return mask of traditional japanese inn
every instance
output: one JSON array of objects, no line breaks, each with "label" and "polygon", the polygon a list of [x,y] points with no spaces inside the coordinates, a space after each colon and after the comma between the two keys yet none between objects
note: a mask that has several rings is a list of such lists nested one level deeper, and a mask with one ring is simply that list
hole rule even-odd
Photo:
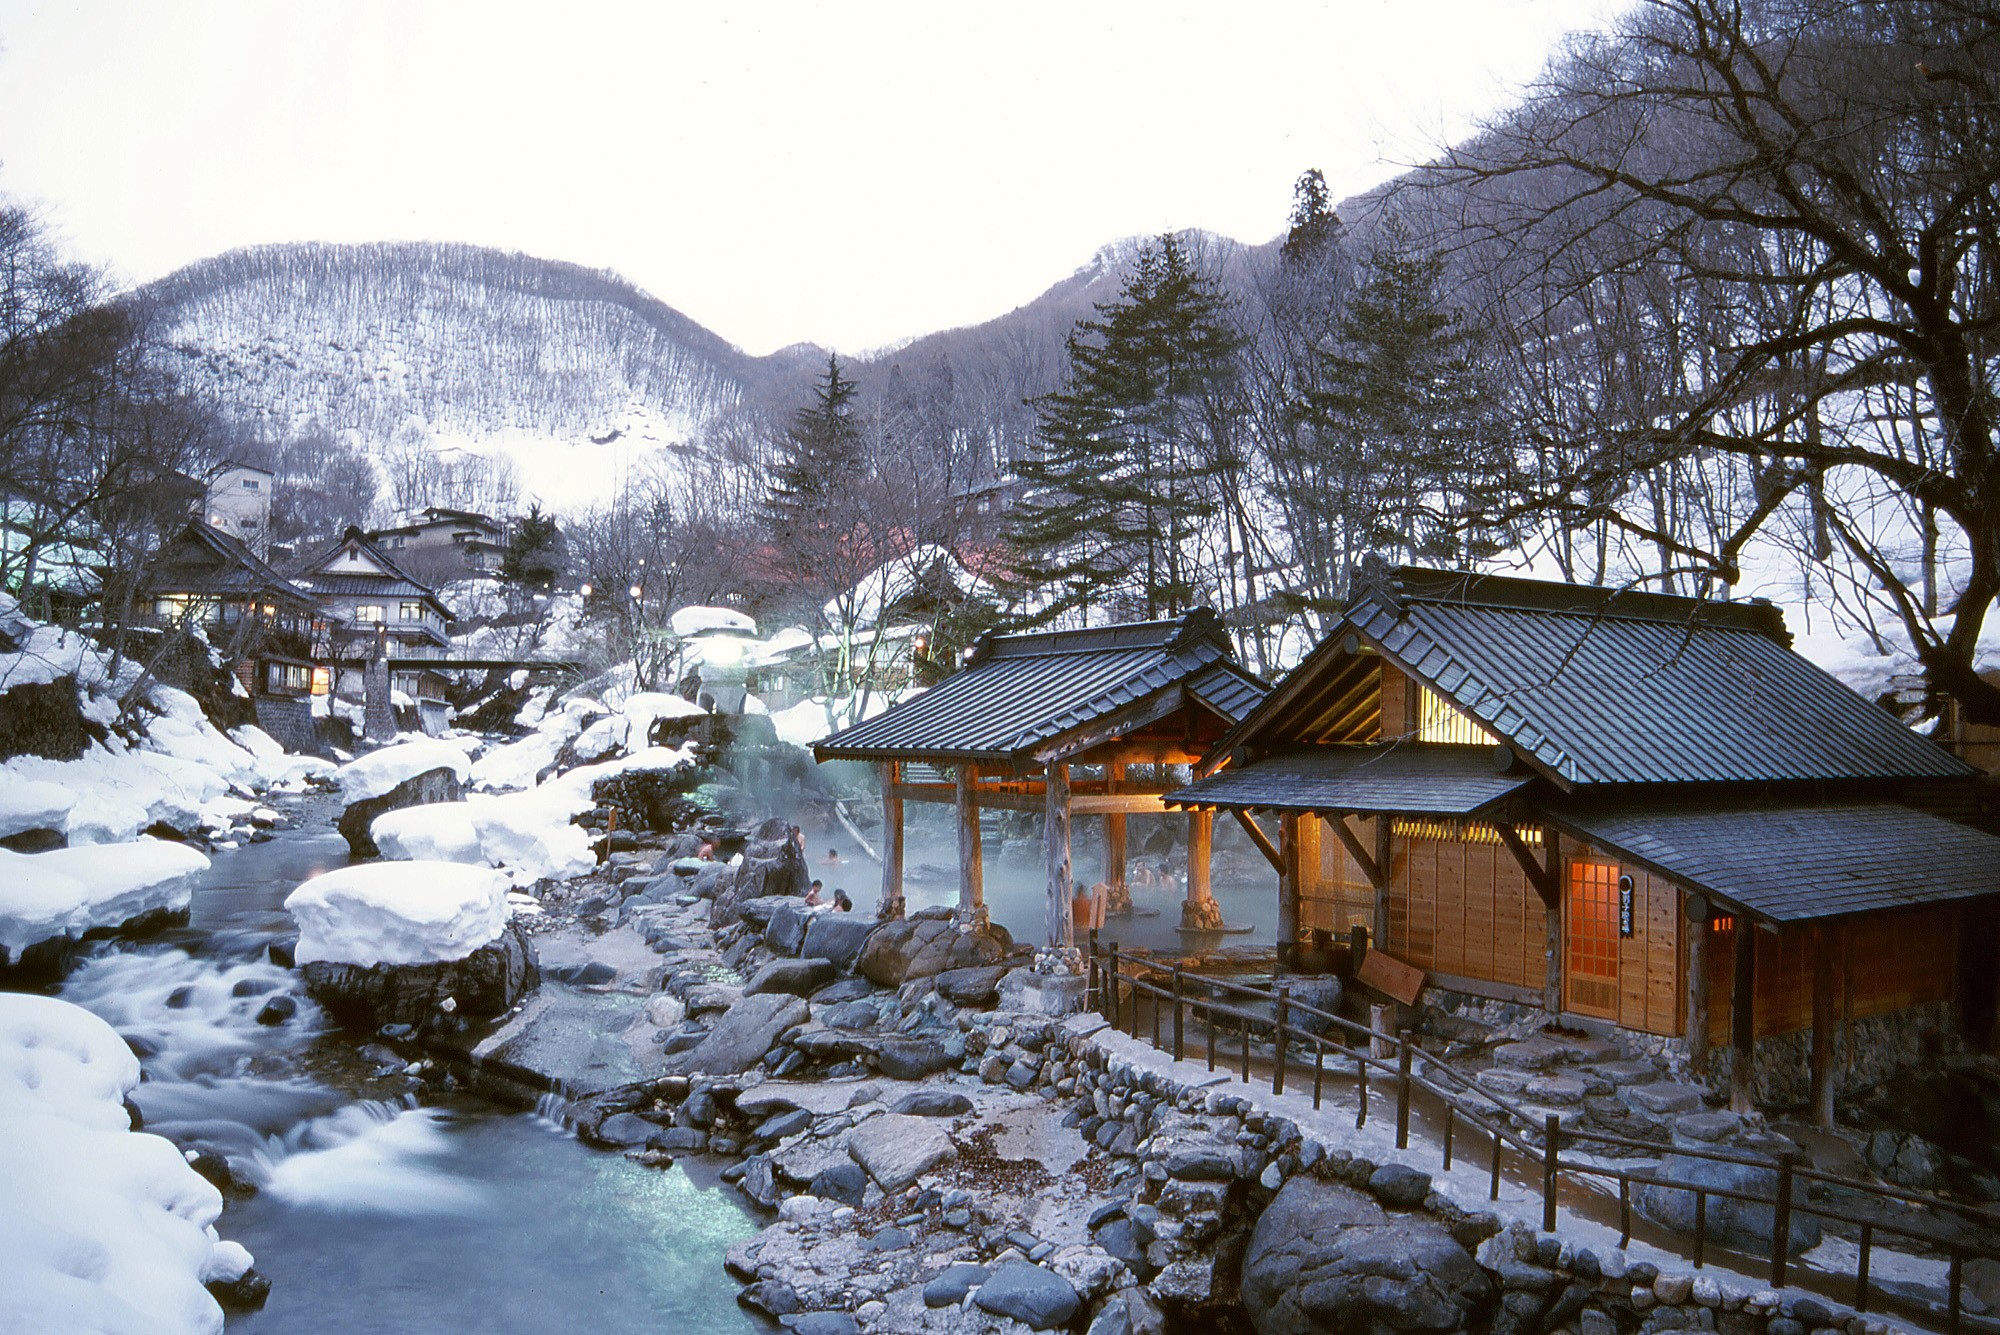
[{"label": "traditional japanese inn", "polygon": [[[1112,897],[1123,889],[1126,815],[1167,811],[1162,797],[1173,781],[1129,778],[1127,767],[1189,765],[1199,760],[1263,698],[1267,685],[1237,665],[1220,621],[1208,609],[1196,609],[1180,619],[1047,633],[982,637],[968,650],[965,667],[930,691],[816,744],[816,758],[869,761],[881,765],[885,805],[882,900],[884,916],[901,916],[903,896],[903,802],[954,802],[958,812],[961,912],[972,921],[985,922],[979,811],[984,807],[1044,812],[1048,876],[1048,941],[1065,947],[1074,941],[1069,821],[1075,814],[1104,816]],[[1183,923],[1199,927],[1220,926],[1208,876],[1213,814],[1204,808],[1188,814],[1189,869]]]},{"label": "traditional japanese inn", "polygon": [[1983,1044],[1993,1027],[2000,839],[1979,829],[1979,773],[1792,651],[1780,611],[1761,601],[1732,603],[1401,567],[1361,591],[1329,638],[1209,750],[1201,779],[1163,798],[1192,812],[1272,813],[1280,819],[1280,957],[1315,935],[1363,929],[1375,948],[1423,973],[1428,987],[1614,1025],[1638,1048],[1678,1045],[1696,1071],[1728,1085],[1733,1105],[1809,1096],[1817,1118],[1830,1123],[1834,1096],[1918,1055],[1927,1034],[1956,1030]]}]

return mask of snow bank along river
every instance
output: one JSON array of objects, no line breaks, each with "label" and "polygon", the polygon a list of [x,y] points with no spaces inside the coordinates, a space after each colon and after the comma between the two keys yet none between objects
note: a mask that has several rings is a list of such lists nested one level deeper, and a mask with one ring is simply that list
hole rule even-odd
[{"label": "snow bank along river", "polygon": [[229,1200],[218,1229],[250,1250],[273,1287],[264,1310],[230,1319],[230,1331],[333,1332],[754,1330],[720,1261],[727,1246],[755,1230],[733,1193],[674,1168],[664,1172],[584,1147],[552,1122],[464,1097],[418,1106],[410,1098],[367,1099],[360,1092],[386,1086],[362,1044],[331,1029],[308,1000],[285,1024],[257,1022],[271,993],[288,990],[296,978],[269,961],[265,948],[290,928],[281,902],[303,879],[347,861],[340,836],[310,828],[218,856],[195,888],[190,928],[146,943],[106,945],[69,977],[59,995],[105,1018],[140,1055],[147,1078],[133,1094],[149,1130],[222,1156],[257,1192]]}]

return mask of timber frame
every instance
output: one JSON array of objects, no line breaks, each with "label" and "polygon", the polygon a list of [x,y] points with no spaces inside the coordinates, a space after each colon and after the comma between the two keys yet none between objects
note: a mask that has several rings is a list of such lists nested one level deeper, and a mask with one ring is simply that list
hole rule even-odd
[{"label": "timber frame", "polygon": [[1309,931],[1355,929],[1440,987],[1671,1039],[1704,1077],[1725,1054],[1731,1105],[1747,1110],[1776,1061],[1805,1067],[1795,1096],[1829,1124],[1854,1020],[1897,1012],[1993,1018],[2000,1006],[1992,923],[2000,920],[2000,838],[1977,827],[1976,773],[1794,653],[1776,608],[1405,568],[1365,585],[1334,631],[1201,761],[1202,778],[1166,798],[1184,810],[1279,816],[1280,961]]},{"label": "timber frame", "polygon": [[[1265,684],[1236,665],[1219,621],[1204,608],[1176,620],[1019,636],[983,637],[969,654],[966,668],[925,694],[821,741],[813,748],[819,760],[866,760],[877,766],[884,802],[882,917],[902,915],[906,803],[949,803],[956,809],[959,852],[959,915],[965,923],[986,923],[979,813],[986,808],[1038,813],[1044,817],[1047,880],[1045,938],[1054,947],[1075,942],[1071,827],[1077,817],[1101,817],[1106,830],[1106,879],[1114,901],[1123,895],[1127,870],[1125,823],[1132,814],[1171,814],[1165,797],[1181,780],[1165,777],[1175,767],[1191,767],[1264,696]],[[1196,931],[1221,925],[1211,890],[1212,814],[1187,815],[1190,860],[1182,924]],[[1134,768],[1153,769],[1160,777],[1140,778]]]}]

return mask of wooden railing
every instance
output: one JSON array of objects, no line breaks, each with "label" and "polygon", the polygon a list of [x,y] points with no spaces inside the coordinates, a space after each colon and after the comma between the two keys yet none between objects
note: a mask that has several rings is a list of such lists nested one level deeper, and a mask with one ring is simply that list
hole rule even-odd
[{"label": "wooden railing", "polygon": [[[1294,1074],[1304,1082],[1303,1062],[1294,1073],[1293,1046],[1310,1048],[1312,1106],[1322,1107],[1328,1055],[1353,1063],[1357,1103],[1356,1128],[1365,1126],[1371,1114],[1371,1085],[1382,1085],[1393,1100],[1396,1148],[1407,1149],[1413,1092],[1426,1092],[1443,1107],[1442,1162],[1446,1171],[1454,1164],[1455,1132],[1461,1124],[1487,1139],[1489,1150],[1489,1199],[1498,1201],[1504,1157],[1510,1151],[1540,1186],[1543,1231],[1555,1231],[1560,1181],[1594,1178],[1616,1184],[1621,1248],[1632,1240],[1633,1190],[1650,1186],[1693,1194],[1694,1213],[1690,1259],[1697,1270],[1706,1263],[1708,1200],[1719,1198],[1772,1207],[1768,1260],[1771,1287],[1784,1288],[1791,1263],[1789,1241],[1795,1212],[1857,1228],[1859,1253],[1852,1306],[1865,1314],[1871,1298],[1870,1261],[1878,1231],[1942,1252],[1949,1258],[1945,1330],[1958,1335],[1963,1325],[1964,1262],[1984,1254],[1961,1241],[1844,1211],[1831,1203],[1808,1200],[1800,1187],[1814,1182],[1888,1203],[1960,1217],[2000,1237],[2000,1212],[1814,1170],[1789,1153],[1772,1158],[1688,1147],[1671,1147],[1602,1132],[1563,1129],[1554,1113],[1538,1117],[1416,1046],[1407,1034],[1384,1032],[1294,999],[1283,981],[1267,987],[1173,967],[1167,970],[1100,944],[1094,931],[1088,939],[1088,1006],[1135,1039],[1141,1038],[1140,998],[1150,998],[1150,1043],[1185,1061],[1190,1018],[1204,1026],[1207,1068],[1216,1071],[1233,1039],[1240,1048],[1240,1080],[1252,1081],[1252,1031],[1271,1043],[1271,1092],[1282,1095]],[[1662,1179],[1656,1172],[1563,1157],[1563,1144],[1658,1156],[1663,1153],[1776,1171],[1773,1195]],[[1540,1131],[1540,1145],[1511,1123]]]}]

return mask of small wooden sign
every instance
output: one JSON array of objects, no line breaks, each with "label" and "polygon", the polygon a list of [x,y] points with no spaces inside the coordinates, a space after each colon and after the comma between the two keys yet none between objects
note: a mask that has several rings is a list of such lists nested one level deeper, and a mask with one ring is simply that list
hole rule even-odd
[{"label": "small wooden sign", "polygon": [[1369,949],[1355,975],[1359,981],[1406,1005],[1413,1005],[1425,984],[1425,972],[1396,959],[1379,949]]},{"label": "small wooden sign", "polygon": [[1635,931],[1635,885],[1632,876],[1626,874],[1620,876],[1618,883],[1619,934],[1621,938],[1631,938]]}]

